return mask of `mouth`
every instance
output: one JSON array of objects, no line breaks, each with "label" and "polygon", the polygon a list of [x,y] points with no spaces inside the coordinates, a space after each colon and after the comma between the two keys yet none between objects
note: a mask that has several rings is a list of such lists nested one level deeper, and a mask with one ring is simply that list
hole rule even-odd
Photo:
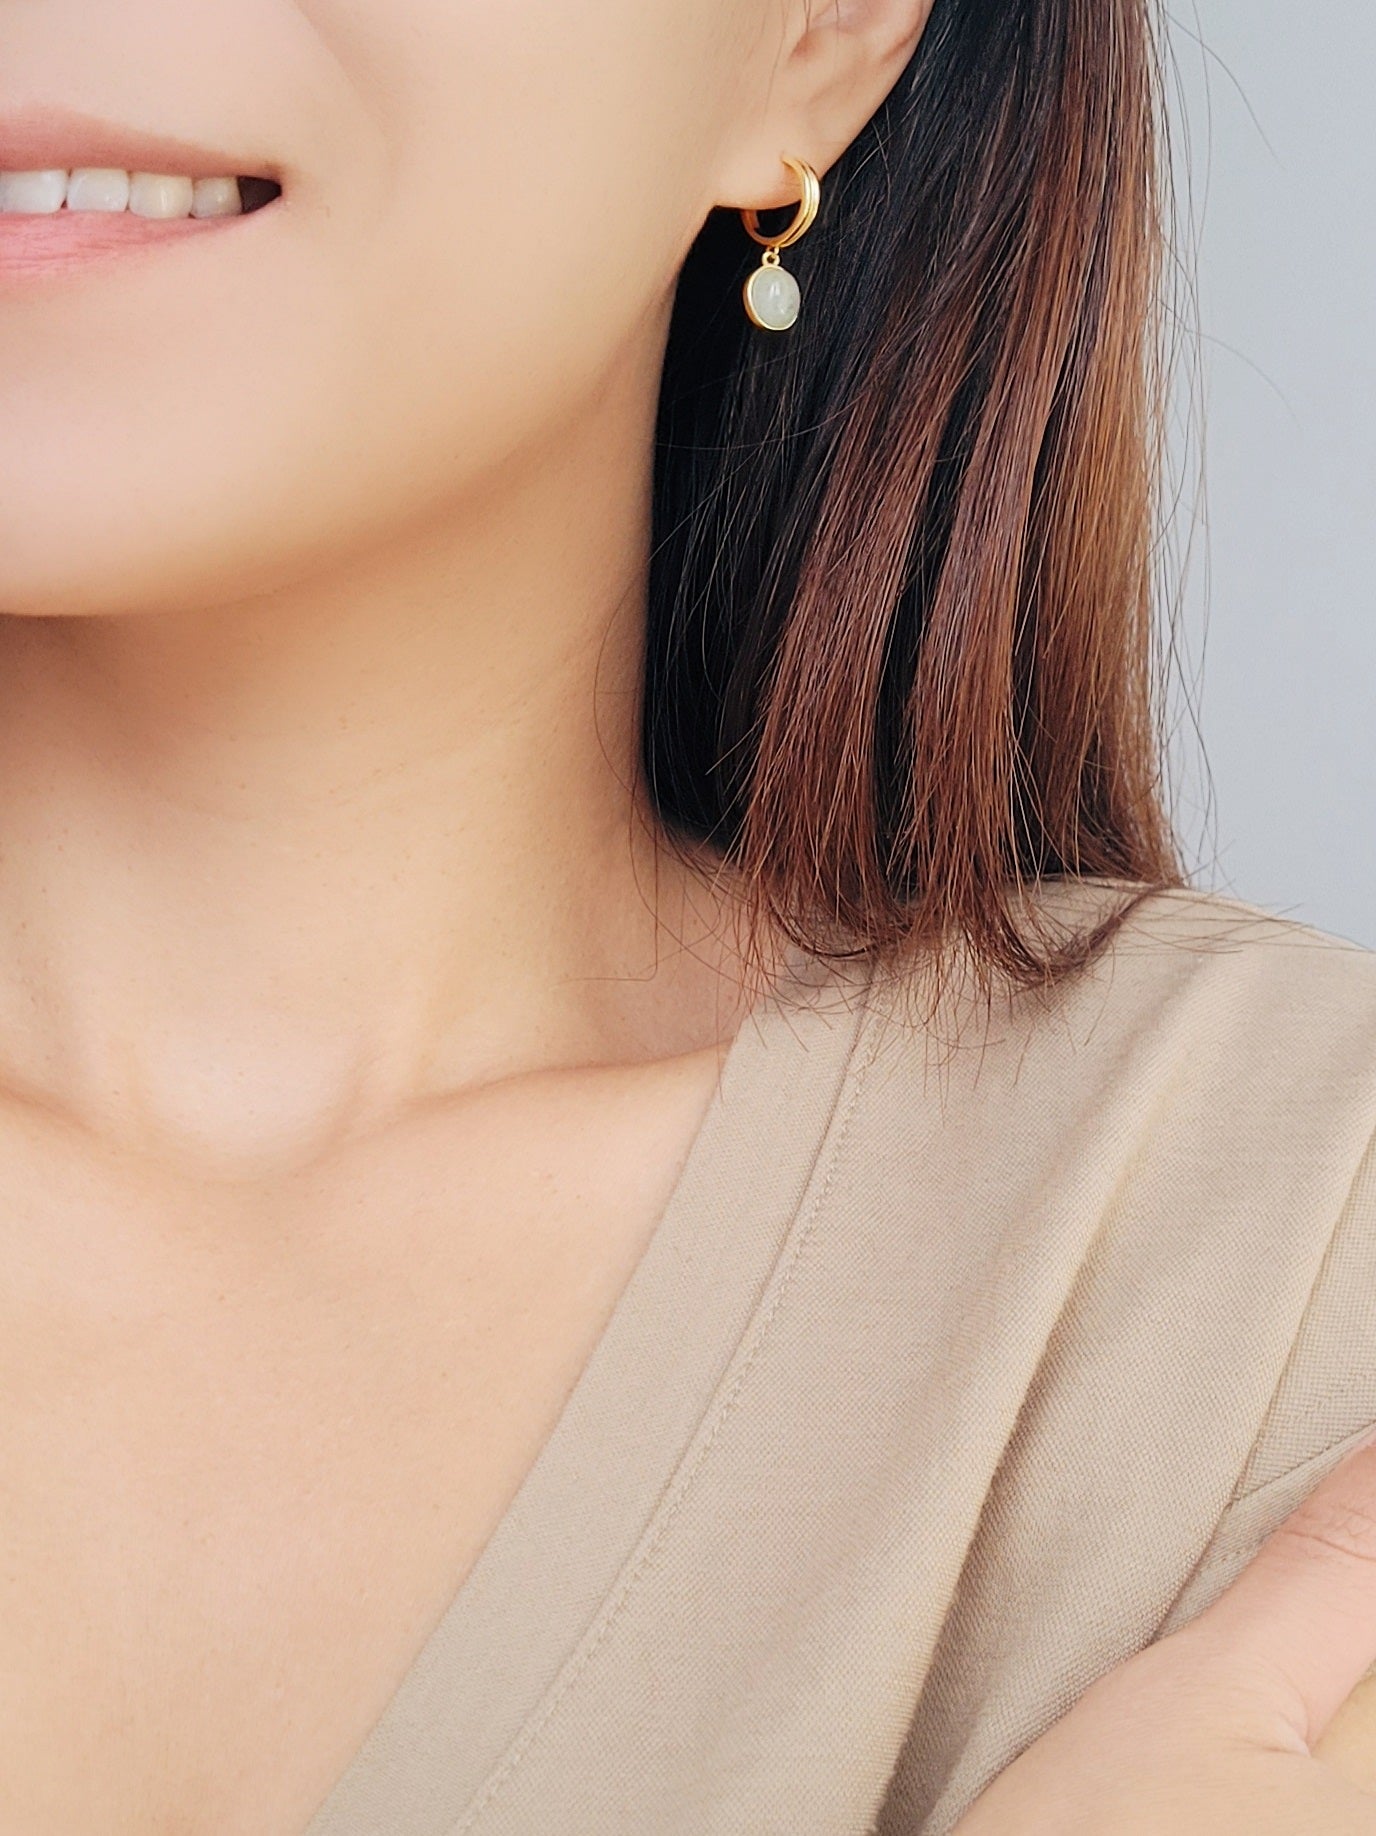
[{"label": "mouth", "polygon": [[232,154],[163,135],[147,134],[71,111],[38,107],[0,117],[0,292],[25,287],[30,281],[55,276],[120,253],[191,240],[213,230],[225,234],[232,223],[269,213],[284,198],[280,175],[271,163],[240,163]]},{"label": "mouth", "polygon": [[71,173],[57,168],[27,172],[0,172],[0,297],[28,294],[32,288],[82,275],[92,267],[161,250],[247,232],[249,220],[261,221],[279,209],[283,189],[278,181],[249,177],[132,172],[111,168],[75,168]]},{"label": "mouth", "polygon": [[253,214],[283,195],[280,182],[255,176],[174,174],[105,167],[81,167],[70,169],[46,168],[24,171],[0,171],[0,217],[45,218],[63,215],[136,216],[148,221],[173,222],[182,219],[204,219]]}]

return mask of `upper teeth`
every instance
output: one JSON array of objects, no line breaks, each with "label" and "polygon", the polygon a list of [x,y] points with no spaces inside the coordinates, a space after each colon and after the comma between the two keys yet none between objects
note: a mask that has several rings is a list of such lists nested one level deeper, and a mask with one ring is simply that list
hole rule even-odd
[{"label": "upper teeth", "polygon": [[237,177],[199,178],[98,168],[85,168],[69,171],[0,172],[0,213],[53,214],[62,209],[115,213],[127,211],[149,218],[215,217],[241,214],[242,206]]}]

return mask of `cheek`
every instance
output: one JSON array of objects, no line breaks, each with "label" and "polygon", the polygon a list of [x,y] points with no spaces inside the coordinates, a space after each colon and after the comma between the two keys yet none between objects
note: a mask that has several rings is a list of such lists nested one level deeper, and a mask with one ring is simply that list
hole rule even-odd
[{"label": "cheek", "polygon": [[359,209],[353,196],[331,200],[330,267],[369,272],[348,296],[346,336],[365,357],[375,404],[401,403],[409,425],[438,410],[476,452],[485,440],[512,443],[583,396],[655,309],[668,302],[679,265],[710,204],[710,165],[728,102],[718,66],[723,66],[721,0],[413,0],[400,8],[408,30],[395,31],[397,0],[387,0],[386,31],[368,39],[354,7],[350,48],[359,88],[368,87],[388,150],[386,181]]},{"label": "cheek", "polygon": [[341,115],[279,206],[228,231],[224,249],[112,277],[66,308],[67,337],[34,321],[32,362],[0,356],[0,610],[45,612],[153,608],[271,589],[338,549],[454,500],[500,461],[571,413],[639,337],[658,336],[678,265],[708,205],[710,155],[728,98],[706,78],[718,56],[705,4],[646,7],[643,1],[393,1],[303,8],[358,109]]}]

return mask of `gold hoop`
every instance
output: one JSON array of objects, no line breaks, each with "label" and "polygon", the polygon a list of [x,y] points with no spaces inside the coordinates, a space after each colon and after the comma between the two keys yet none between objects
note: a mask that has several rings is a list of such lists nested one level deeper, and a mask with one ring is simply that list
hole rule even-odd
[{"label": "gold hoop", "polygon": [[745,228],[755,241],[774,251],[787,247],[796,242],[812,224],[817,215],[820,201],[820,180],[813,168],[804,161],[782,154],[781,160],[795,172],[802,187],[802,196],[794,219],[783,232],[775,236],[767,236],[759,233],[758,211],[753,208],[742,209],[741,215]]}]

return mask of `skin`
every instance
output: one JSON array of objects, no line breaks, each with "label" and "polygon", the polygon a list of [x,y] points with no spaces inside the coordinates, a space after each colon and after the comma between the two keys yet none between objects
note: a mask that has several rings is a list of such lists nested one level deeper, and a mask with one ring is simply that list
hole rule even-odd
[{"label": "skin", "polygon": [[657,833],[636,767],[651,435],[675,275],[708,210],[793,203],[784,150],[826,173],[895,83],[925,26],[927,0],[476,0],[48,0],[0,12],[0,110],[47,100],[241,153],[241,170],[278,173],[285,198],[254,225],[0,304],[0,1129],[7,1195],[0,1221],[0,1827],[59,1836],[295,1836],[357,1749],[529,1468],[660,1214],[743,1010],[732,890],[706,859],[679,864]]},{"label": "skin", "polygon": [[[710,209],[792,205],[788,150],[826,174],[901,74],[925,23],[927,0],[361,0],[51,0],[0,9],[0,114],[38,100],[234,152],[237,171],[279,176],[281,204],[194,245],[0,300],[0,1144],[6,1172],[0,1258],[0,1827],[59,1836],[293,1836],[352,1757],[532,1464],[652,1230],[699,1123],[744,1002],[730,883],[667,852],[636,772],[654,407],[677,270]],[[741,227],[742,275],[759,254]]]}]

